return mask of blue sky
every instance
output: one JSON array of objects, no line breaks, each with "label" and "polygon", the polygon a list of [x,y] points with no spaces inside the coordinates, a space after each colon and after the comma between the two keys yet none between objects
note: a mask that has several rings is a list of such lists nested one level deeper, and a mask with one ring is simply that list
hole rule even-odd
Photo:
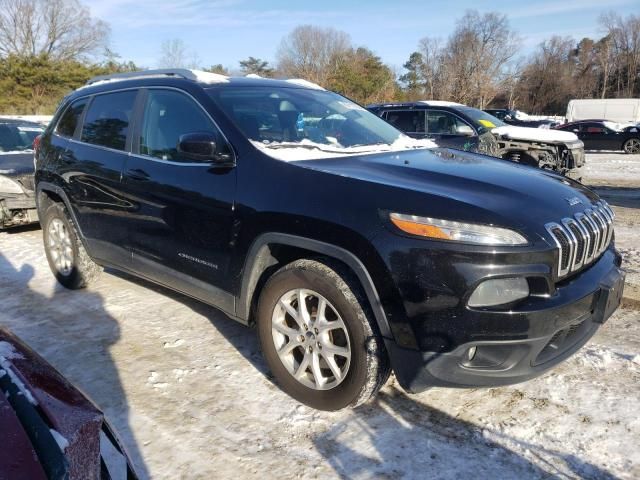
[{"label": "blue sky", "polygon": [[109,22],[112,31],[110,47],[124,58],[146,67],[155,67],[159,60],[162,41],[181,38],[203,65],[220,64],[232,69],[238,69],[238,61],[251,55],[273,62],[280,39],[298,25],[307,24],[332,27],[348,32],[354,44],[368,46],[388,64],[399,70],[422,37],[431,36],[444,38],[454,29],[455,21],[467,9],[474,8],[481,11],[495,11],[507,14],[512,27],[521,35],[524,54],[529,53],[541,41],[555,34],[577,38],[602,36],[596,20],[601,13],[612,10],[622,15],[640,14],[640,2],[636,0],[532,0],[528,1],[500,0],[489,1],[477,0],[440,1],[424,0],[369,1],[325,0],[315,2],[272,0],[268,2],[253,0],[177,0],[169,2],[149,0],[85,0],[93,15]]}]

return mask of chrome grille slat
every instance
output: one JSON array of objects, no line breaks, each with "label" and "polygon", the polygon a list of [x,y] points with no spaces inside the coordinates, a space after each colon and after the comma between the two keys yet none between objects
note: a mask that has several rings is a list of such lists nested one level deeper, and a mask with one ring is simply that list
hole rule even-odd
[{"label": "chrome grille slat", "polygon": [[559,222],[546,223],[545,227],[558,251],[557,276],[561,278],[595,261],[608,247],[613,236],[614,213],[606,202],[602,200],[581,212],[575,214],[573,218],[569,217],[563,219]]}]

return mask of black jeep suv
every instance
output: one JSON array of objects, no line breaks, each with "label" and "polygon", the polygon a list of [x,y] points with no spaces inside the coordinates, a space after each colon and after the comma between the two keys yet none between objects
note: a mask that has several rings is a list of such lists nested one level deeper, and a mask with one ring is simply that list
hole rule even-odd
[{"label": "black jeep suv", "polygon": [[47,258],[55,276],[66,288],[84,288],[105,265],[121,269],[209,303],[244,324],[256,324],[266,360],[281,388],[300,401],[319,409],[337,409],[366,401],[385,383],[392,368],[402,387],[415,393],[431,385],[458,387],[498,385],[524,381],[545,371],[578,350],[619,305],[624,275],[613,242],[613,212],[592,191],[560,175],[482,155],[429,147],[431,143],[414,140],[351,101],[302,80],[235,78],[184,70],[140,72],[95,80],[66,97],[42,138],[37,155],[37,197]]}]

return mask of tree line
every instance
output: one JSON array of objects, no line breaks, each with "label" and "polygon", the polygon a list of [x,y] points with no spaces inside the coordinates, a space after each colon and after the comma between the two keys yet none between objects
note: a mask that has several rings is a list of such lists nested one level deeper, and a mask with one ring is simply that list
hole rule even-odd
[{"label": "tree line", "polygon": [[455,101],[482,108],[490,106],[516,108],[532,113],[563,114],[570,98],[640,97],[640,16],[632,15],[625,17],[612,13],[603,14],[598,21],[604,36],[597,39],[584,38],[578,41],[569,37],[554,36],[544,41],[527,57],[522,57],[522,41],[504,14],[492,12],[482,14],[474,10],[468,11],[456,21],[454,31],[446,38],[424,37],[408,56],[401,72],[395,71],[366,46],[353,44],[347,32],[304,24],[295,28],[281,40],[273,62],[251,56],[239,61],[236,69],[219,64],[205,66],[181,39],[166,40],[160,47],[157,65],[142,66],[123,60],[108,48],[110,32],[108,24],[92,17],[88,9],[77,0],[0,0],[0,113],[50,114],[63,96],[96,75],[137,70],[150,67],[171,68],[198,68],[216,73],[304,78],[362,103],[433,99]]}]

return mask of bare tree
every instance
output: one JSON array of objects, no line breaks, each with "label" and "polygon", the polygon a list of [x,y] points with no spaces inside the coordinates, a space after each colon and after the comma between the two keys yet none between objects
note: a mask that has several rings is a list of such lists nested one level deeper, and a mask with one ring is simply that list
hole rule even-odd
[{"label": "bare tree", "polygon": [[607,33],[607,35],[610,39],[613,50],[613,55],[616,60],[615,72],[617,83],[617,96],[632,97],[637,90],[638,76],[640,72],[640,16],[630,15],[625,19],[613,12],[600,16],[600,23]]},{"label": "bare tree", "polygon": [[571,60],[574,48],[575,42],[571,37],[554,36],[539,45],[536,51],[523,71],[519,84],[519,88],[522,93],[523,107],[534,113],[564,113],[569,100],[574,97],[574,64]]},{"label": "bare tree", "polygon": [[606,98],[609,87],[609,83],[615,64],[616,59],[614,53],[612,38],[608,35],[596,43],[594,48],[596,60],[600,69],[601,79],[600,98]]},{"label": "bare tree", "polygon": [[198,68],[199,59],[196,53],[189,50],[183,40],[176,38],[164,41],[161,46],[161,54],[158,63],[158,67],[163,68]]},{"label": "bare tree", "polygon": [[351,49],[351,42],[347,33],[330,28],[324,28],[308,25],[304,25],[296,28],[282,40],[277,53],[278,69],[284,76],[295,77],[300,77],[325,86],[329,78],[336,72],[348,53]]},{"label": "bare tree", "polygon": [[505,70],[509,62],[517,52],[519,47],[519,40],[514,31],[511,30],[506,16],[493,12],[482,14],[474,10],[469,10],[458,22],[455,30],[448,40],[445,54],[442,60],[443,66],[448,70],[447,79],[451,86],[450,95],[459,101],[482,108],[486,107],[496,95],[505,76]]},{"label": "bare tree", "polygon": [[436,99],[441,96],[440,88],[441,82],[440,82],[442,71],[442,50],[441,39],[426,37],[419,41],[419,51],[422,55],[423,64],[422,67],[422,74],[424,81],[425,92],[429,99]]},{"label": "bare tree", "polygon": [[107,43],[109,35],[109,27],[105,22],[92,18],[88,9],[80,4],[78,0],[0,0],[0,56],[5,57],[15,55],[23,57],[30,56],[44,56],[56,60],[64,60],[77,59],[103,50]]}]

